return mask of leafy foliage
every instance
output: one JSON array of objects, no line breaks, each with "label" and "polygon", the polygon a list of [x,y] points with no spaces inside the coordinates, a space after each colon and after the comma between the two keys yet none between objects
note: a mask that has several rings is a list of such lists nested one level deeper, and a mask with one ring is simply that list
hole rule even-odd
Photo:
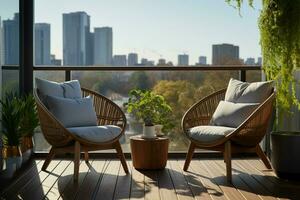
[{"label": "leafy foliage", "polygon": [[17,146],[20,144],[20,140],[22,136],[20,128],[20,123],[22,116],[22,106],[20,106],[20,102],[16,95],[12,93],[10,93],[5,95],[4,99],[0,101],[2,108],[2,120],[1,118],[2,128],[3,140],[3,144],[7,146]]},{"label": "leafy foliage", "polygon": [[163,96],[155,94],[151,91],[145,90],[146,91],[138,90],[131,90],[129,93],[129,99],[127,104],[126,105],[128,113],[132,113],[138,120],[141,119],[143,120],[146,126],[150,126],[156,124],[161,124],[165,126],[166,127],[172,127],[172,125],[170,121],[170,117],[172,110],[170,106],[168,105]]},{"label": "leafy foliage", "polygon": [[38,125],[39,127],[39,121],[36,106],[34,97],[30,94],[21,98],[20,100],[22,115],[20,123],[20,129],[22,133],[23,136],[33,136],[34,130]]},{"label": "leafy foliage", "polygon": [[[300,103],[296,96],[295,87],[297,83],[294,77],[294,70],[300,67],[300,0],[262,0],[263,6],[259,20],[259,24],[261,39],[261,43],[263,58],[263,68],[269,80],[276,80],[277,100],[277,105],[282,110],[289,111],[292,105],[296,105],[300,110]],[[229,4],[236,3],[236,6],[239,10],[243,2],[242,0],[226,0]],[[253,5],[253,0],[249,0],[250,7]]]}]

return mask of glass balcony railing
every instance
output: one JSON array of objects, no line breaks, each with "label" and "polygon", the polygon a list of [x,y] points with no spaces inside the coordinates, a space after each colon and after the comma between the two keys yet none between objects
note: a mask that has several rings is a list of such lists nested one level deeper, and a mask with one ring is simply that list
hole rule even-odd
[{"label": "glass balcony railing", "polygon": [[[130,152],[129,140],[130,136],[142,134],[142,128],[143,124],[127,113],[124,108],[123,104],[128,101],[128,94],[131,89],[147,89],[163,96],[172,108],[172,114],[171,118],[173,122],[174,126],[171,130],[165,133],[170,139],[169,152],[179,152],[186,151],[188,146],[188,141],[182,133],[181,128],[181,118],[189,107],[196,102],[207,95],[223,88],[225,88],[230,78],[240,79],[242,77],[251,82],[256,81],[260,81],[262,76],[261,71],[259,66],[229,67],[220,67],[203,68],[199,67],[195,68],[182,66],[182,67],[171,68],[167,70],[158,67],[144,68],[139,67],[134,70],[126,67],[122,69],[116,68],[107,70],[103,67],[35,67],[34,76],[41,78],[59,82],[65,81],[67,79],[76,79],[80,81],[81,86],[98,92],[112,100],[122,108],[126,114],[127,120],[127,128],[124,136],[120,139],[124,152]],[[49,146],[43,137],[41,132],[38,128],[35,137],[35,152],[44,152],[49,150]]]}]

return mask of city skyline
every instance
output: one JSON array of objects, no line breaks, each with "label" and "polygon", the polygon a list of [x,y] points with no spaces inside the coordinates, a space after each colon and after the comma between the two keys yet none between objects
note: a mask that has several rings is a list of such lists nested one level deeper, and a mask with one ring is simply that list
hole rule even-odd
[{"label": "city skyline", "polygon": [[[52,48],[51,53],[57,55],[57,58],[62,58],[62,30],[61,32],[62,23],[60,17],[62,13],[81,11],[86,11],[91,17],[91,30],[95,27],[100,27],[109,26],[114,28],[114,54],[119,55],[127,54],[131,52],[138,53],[140,58],[142,57],[157,61],[162,58],[177,64],[177,55],[187,53],[190,58],[190,63],[197,63],[199,55],[207,55],[207,63],[211,63],[211,45],[222,43],[238,44],[240,47],[240,54],[242,58],[253,57],[260,57],[259,34],[257,24],[258,15],[261,5],[255,1],[254,5],[255,9],[244,6],[241,11],[242,17],[240,17],[238,11],[228,5],[223,1],[219,1],[213,2],[206,0],[199,2],[188,2],[172,1],[168,0],[160,3],[160,10],[166,10],[162,13],[150,8],[155,7],[156,2],[138,1],[125,2],[116,0],[108,1],[96,1],[92,0],[87,3],[84,1],[76,1],[76,5],[68,0],[60,1],[50,1],[41,0],[35,3],[36,9],[36,22],[46,22],[52,24],[53,35],[51,39],[56,42],[52,44]],[[44,13],[49,9],[53,10],[53,12],[47,13],[47,17]],[[217,10],[217,12],[210,12],[211,9]],[[183,15],[178,15],[179,11]],[[61,6],[57,7],[58,2]]]},{"label": "city skyline", "polygon": [[[71,13],[63,13],[64,31],[63,30],[64,40],[64,65],[104,65],[127,66],[127,54],[130,61],[128,61],[129,66],[138,65],[152,66],[155,65],[170,65],[173,61],[168,61],[161,56],[157,61],[146,58],[142,58],[140,64],[138,61],[138,54],[130,52],[124,55],[113,54],[113,31],[111,27],[98,27],[94,28],[94,32],[90,32],[90,16],[85,12],[73,12]],[[36,65],[56,65],[62,61],[60,61],[51,55],[50,48],[50,35],[51,25],[47,23],[35,23],[35,61]],[[231,44],[212,44],[212,64],[216,65],[229,64],[245,64],[250,65],[261,64],[261,57],[258,57],[256,63],[255,58],[250,57],[245,60],[239,57],[239,47]],[[10,48],[18,48],[12,42],[17,39],[15,28],[18,28],[18,13],[15,13],[13,19],[8,19],[3,21],[8,28],[4,29],[3,33],[9,32],[4,40],[6,42],[9,49],[4,49],[8,53]],[[178,54],[177,62],[175,65],[183,66],[190,65],[207,65],[207,56],[199,56],[197,64],[189,63],[189,54]],[[5,64],[14,64],[7,58]],[[4,54],[4,56],[17,57],[17,55]],[[14,40],[11,39],[13,35]]]}]

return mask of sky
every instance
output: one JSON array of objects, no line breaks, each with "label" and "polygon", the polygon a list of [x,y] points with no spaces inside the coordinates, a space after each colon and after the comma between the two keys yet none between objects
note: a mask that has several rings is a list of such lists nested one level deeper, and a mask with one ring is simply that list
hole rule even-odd
[{"label": "sky", "polygon": [[[223,0],[111,0],[35,0],[35,22],[51,23],[51,53],[56,55],[58,58],[62,58],[62,13],[84,11],[91,16],[91,31],[96,27],[109,26],[113,28],[113,54],[126,54],[134,52],[139,54],[139,59],[144,58],[157,61],[160,57],[177,64],[177,55],[185,53],[190,55],[190,64],[196,63],[200,55],[207,56],[208,62],[211,63],[212,44],[228,43],[240,46],[240,58],[254,57],[258,58],[261,54],[259,42],[258,18],[261,7],[261,1],[255,0],[254,8],[250,8],[245,2],[242,8],[240,16],[238,11]],[[0,15],[2,19],[11,18],[17,7],[18,0],[0,0]]]}]

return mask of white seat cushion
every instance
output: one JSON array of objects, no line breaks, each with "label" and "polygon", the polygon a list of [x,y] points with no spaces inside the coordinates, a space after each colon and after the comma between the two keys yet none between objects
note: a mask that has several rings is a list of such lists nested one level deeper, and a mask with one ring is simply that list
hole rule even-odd
[{"label": "white seat cushion", "polygon": [[211,143],[216,141],[225,137],[225,135],[226,135],[235,130],[235,128],[220,126],[195,126],[197,127],[190,128],[189,133],[188,133],[190,137],[197,141],[207,143]]},{"label": "white seat cushion", "polygon": [[112,140],[121,134],[121,128],[117,126],[111,125],[106,125],[104,126],[93,126],[81,127],[77,127],[67,128],[67,130],[76,135],[86,140],[93,142],[107,142]]}]

